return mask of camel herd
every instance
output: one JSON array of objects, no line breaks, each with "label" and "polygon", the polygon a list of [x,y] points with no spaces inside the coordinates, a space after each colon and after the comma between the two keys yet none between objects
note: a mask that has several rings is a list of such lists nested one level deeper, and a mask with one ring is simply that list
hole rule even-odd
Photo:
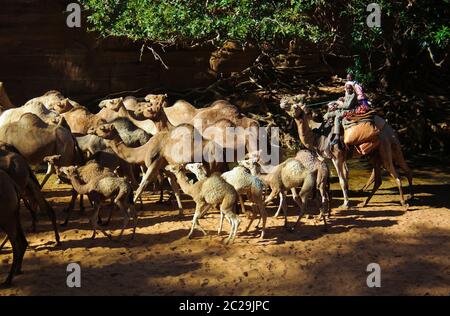
[{"label": "camel herd", "polygon": [[[100,101],[98,114],[92,113],[85,107],[53,90],[26,102],[22,107],[14,107],[7,97],[0,99],[0,144],[0,226],[7,235],[0,248],[9,240],[13,250],[13,262],[4,286],[10,286],[14,276],[21,272],[22,260],[28,243],[21,226],[19,212],[21,199],[32,216],[32,224],[35,231],[36,211],[47,213],[53,224],[56,243],[60,243],[55,213],[40,190],[54,172],[60,181],[72,186],[72,197],[66,209],[66,217],[61,226],[68,225],[76,200],[80,195],[80,209],[84,209],[83,196],[87,196],[93,210],[88,213],[94,239],[98,229],[108,238],[113,238],[105,229],[111,218],[112,212],[118,209],[123,216],[123,223],[119,238],[130,225],[134,236],[138,220],[138,209],[142,207],[141,195],[150,183],[168,180],[181,217],[184,209],[180,197],[182,192],[190,196],[196,204],[189,239],[197,228],[206,235],[199,221],[212,207],[220,211],[219,235],[225,218],[231,227],[226,243],[231,243],[236,237],[241,220],[237,208],[239,202],[241,214],[245,214],[244,197],[251,203],[250,220],[244,231],[248,231],[255,219],[259,218],[257,226],[261,238],[265,238],[267,215],[265,206],[279,196],[279,205],[275,217],[283,210],[286,228],[292,231],[307,210],[307,200],[315,196],[320,202],[320,217],[327,228],[326,218],[330,216],[329,171],[326,160],[331,159],[337,171],[344,196],[344,206],[348,206],[348,169],[345,161],[350,157],[349,150],[329,145],[328,136],[315,132],[310,127],[312,119],[311,111],[303,105],[298,96],[283,98],[279,106],[297,122],[300,139],[307,149],[300,150],[296,156],[273,166],[263,164],[260,150],[253,150],[248,137],[241,138],[230,134],[230,126],[236,134],[240,127],[251,133],[261,127],[258,121],[245,116],[233,105],[221,99],[203,108],[197,108],[182,99],[170,106],[166,95],[147,95],[143,100],[131,96]],[[400,179],[395,169],[395,164],[405,171],[411,187],[412,175],[404,159],[396,134],[387,123],[380,119],[380,146],[371,157],[373,172],[366,187],[374,183],[374,187],[364,204],[365,206],[381,184],[381,167],[385,168],[397,182],[401,204],[406,206]],[[230,164],[214,158],[219,150],[236,152],[244,147],[246,155],[229,171]],[[286,192],[290,192],[300,210],[296,225],[288,225]],[[47,173],[40,184],[29,166],[36,166],[47,164]],[[105,221],[99,215],[102,206],[109,209],[109,218]],[[208,133],[211,127],[221,135]],[[180,147],[191,149],[180,153]],[[231,144],[225,140],[230,137],[234,140]],[[265,173],[260,173],[263,166]]]}]

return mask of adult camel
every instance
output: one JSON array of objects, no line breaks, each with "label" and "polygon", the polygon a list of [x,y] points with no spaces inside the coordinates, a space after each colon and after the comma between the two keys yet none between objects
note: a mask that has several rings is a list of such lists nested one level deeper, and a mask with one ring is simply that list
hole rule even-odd
[{"label": "adult camel", "polygon": [[[201,135],[192,125],[186,124],[182,124],[168,131],[161,131],[154,135],[145,145],[135,148],[128,147],[121,142],[112,124],[105,124],[92,131],[92,132],[106,140],[108,144],[118,156],[128,162],[142,165],[145,164],[147,170],[135,195],[134,200],[136,201],[149,183],[154,181],[162,169],[169,164],[175,164],[195,162],[206,162],[208,173],[223,169],[223,162],[219,162],[214,160],[215,155],[219,145],[212,141],[204,138]],[[181,214],[182,210],[181,201],[179,197],[180,189],[176,184],[176,179],[169,174],[172,179],[171,184],[175,194]]]},{"label": "adult camel", "polygon": [[[336,145],[330,148],[329,144],[331,135],[325,135],[313,131],[310,125],[312,121],[312,112],[308,107],[303,104],[303,96],[283,97],[280,103],[280,107],[295,119],[300,139],[304,146],[319,153],[323,157],[331,160],[337,171],[344,198],[344,202],[342,206],[349,207],[348,190],[348,169],[346,163],[348,158],[348,153],[345,149],[341,149]],[[375,122],[380,131],[379,137],[380,145],[370,156],[370,160],[373,166],[374,186],[369,196],[361,205],[365,207],[381,184],[381,167],[383,166],[395,180],[399,191],[401,205],[407,207],[404,199],[402,186],[400,178],[395,168],[395,163],[405,171],[409,184],[410,198],[413,197],[412,190],[412,173],[404,158],[399,141],[395,132],[389,124],[380,117],[375,116]]]},{"label": "adult camel", "polygon": [[[18,151],[27,161],[31,165],[41,164],[46,156],[61,155],[61,166],[67,166],[79,163],[83,161],[82,153],[79,149],[75,139],[69,130],[59,125],[48,125],[37,116],[31,113],[26,113],[21,116],[20,120],[0,128],[0,141],[14,146]],[[50,167],[40,186],[44,185],[53,171]]]},{"label": "adult camel", "polygon": [[21,156],[13,146],[4,143],[0,143],[0,170],[7,172],[17,185],[19,195],[23,200],[26,207],[30,210],[32,217],[32,226],[34,233],[36,230],[36,213],[35,215],[36,206],[39,206],[40,210],[47,213],[52,223],[55,235],[56,243],[59,244],[60,240],[56,223],[56,217],[54,211],[45,199],[41,191],[41,189],[37,179],[23,156]]},{"label": "adult camel", "polygon": [[75,101],[64,97],[60,91],[54,90],[50,90],[40,96],[31,99],[24,104],[26,105],[32,103],[38,102],[43,104],[48,110],[55,111],[61,114],[70,110],[75,107],[81,107],[81,105]]}]

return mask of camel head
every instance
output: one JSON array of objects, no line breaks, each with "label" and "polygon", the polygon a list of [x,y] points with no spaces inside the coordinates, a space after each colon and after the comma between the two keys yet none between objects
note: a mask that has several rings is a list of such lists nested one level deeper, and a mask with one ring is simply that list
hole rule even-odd
[{"label": "camel head", "polygon": [[113,124],[103,124],[96,127],[92,127],[88,129],[88,134],[95,135],[105,139],[113,139],[117,137],[118,133],[116,129]]},{"label": "camel head", "polygon": [[177,174],[182,173],[184,172],[184,168],[182,164],[171,164],[166,166],[165,169],[166,170],[176,175]]},{"label": "camel head", "polygon": [[196,163],[192,163],[186,164],[185,169],[193,173],[197,178],[199,180],[203,179],[207,177],[207,173],[202,163],[198,162]]},{"label": "camel head", "polygon": [[107,108],[113,111],[118,112],[122,106],[124,106],[122,97],[118,98],[104,100],[99,103],[99,107],[102,108]]},{"label": "camel head", "polygon": [[51,103],[47,106],[48,109],[56,112],[60,114],[64,113],[72,109],[73,107],[68,98],[66,98],[64,99],[58,100]]},{"label": "camel head", "polygon": [[77,175],[78,175],[78,166],[65,166],[67,167],[63,167],[59,168],[58,174],[62,176],[70,179],[71,178]]},{"label": "camel head", "polygon": [[254,175],[258,174],[260,170],[260,166],[259,163],[261,156],[261,150],[260,150],[249,153],[248,153],[246,158],[247,159],[238,161],[238,165],[239,165],[249,170]]},{"label": "camel head", "polygon": [[297,120],[302,121],[307,119],[311,119],[312,115],[311,109],[306,106],[304,102],[305,102],[305,95],[296,95],[294,96],[285,96],[281,99],[280,104],[280,108],[284,110],[290,116]]},{"label": "camel head", "polygon": [[161,107],[166,107],[169,105],[168,102],[168,95],[166,94],[149,94],[145,96],[145,101],[154,104],[160,104]]},{"label": "camel head", "polygon": [[149,119],[155,121],[159,121],[160,117],[163,112],[163,108],[168,106],[167,94],[161,94],[159,95],[147,95],[145,98],[146,102],[142,102],[138,103],[138,106],[135,112],[135,116],[142,116],[146,119]]},{"label": "camel head", "polygon": [[303,94],[298,94],[300,95],[296,95],[290,96],[292,95],[286,95],[281,98],[280,103],[280,108],[285,111],[289,113],[292,109],[294,105],[300,106],[304,104],[305,99],[305,95]]}]

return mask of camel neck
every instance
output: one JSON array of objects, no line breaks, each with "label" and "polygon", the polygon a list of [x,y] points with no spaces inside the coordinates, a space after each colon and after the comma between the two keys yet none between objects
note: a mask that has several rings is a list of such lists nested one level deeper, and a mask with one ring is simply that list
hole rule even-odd
[{"label": "camel neck", "polygon": [[314,134],[309,125],[309,124],[308,120],[303,120],[301,121],[297,119],[295,119],[295,120],[297,127],[300,140],[305,147],[311,150],[314,150],[316,146],[316,140]]},{"label": "camel neck", "polygon": [[88,184],[83,184],[80,179],[78,175],[74,175],[70,177],[70,180],[73,187],[79,194],[85,194],[89,193],[88,186]]},{"label": "camel neck", "polygon": [[193,197],[194,191],[193,186],[194,188],[194,185],[188,182],[188,180],[184,173],[180,172],[176,172],[175,175],[175,176],[177,179],[179,185],[183,192]]},{"label": "camel neck", "polygon": [[158,131],[158,130],[154,122],[150,120],[139,120],[129,111],[123,106],[121,106],[118,112],[121,117],[124,117],[128,119],[137,127],[152,135],[155,135]]},{"label": "camel neck", "polygon": [[168,131],[174,128],[174,126],[169,122],[168,118],[163,110],[161,110],[160,116],[159,120],[155,121],[153,121],[155,124],[156,128],[158,132],[164,131]]},{"label": "camel neck", "polygon": [[114,152],[118,157],[124,160],[129,163],[134,164],[145,165],[145,154],[147,150],[147,146],[148,142],[142,146],[136,147],[130,147],[126,146],[120,138],[117,137],[111,140],[104,139],[107,144]]}]

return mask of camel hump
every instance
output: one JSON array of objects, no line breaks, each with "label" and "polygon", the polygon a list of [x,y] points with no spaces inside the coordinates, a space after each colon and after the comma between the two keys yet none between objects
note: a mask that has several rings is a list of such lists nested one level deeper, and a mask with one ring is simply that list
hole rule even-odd
[{"label": "camel hump", "polygon": [[27,127],[31,127],[44,128],[48,127],[48,124],[47,124],[41,119],[36,115],[28,112],[21,115],[18,122],[21,125],[26,125]]},{"label": "camel hump", "polygon": [[61,98],[62,99],[64,98],[63,94],[60,91],[56,90],[50,90],[46,92],[45,92],[43,96],[48,96],[53,95]]},{"label": "camel hump", "polygon": [[187,123],[191,121],[194,116],[196,115],[199,110],[195,108],[192,104],[184,100],[178,100],[172,106],[163,108],[166,115],[169,121],[172,125],[176,126],[183,123]]}]

